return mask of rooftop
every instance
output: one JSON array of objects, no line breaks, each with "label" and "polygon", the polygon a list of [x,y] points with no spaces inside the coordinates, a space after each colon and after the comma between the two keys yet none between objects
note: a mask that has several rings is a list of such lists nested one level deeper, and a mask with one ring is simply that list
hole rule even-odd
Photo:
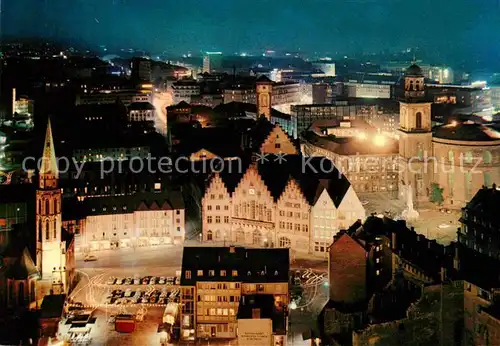
[{"label": "rooftop", "polygon": [[487,141],[499,141],[500,145],[500,133],[493,128],[489,126],[469,121],[465,121],[461,122],[457,121],[453,121],[452,123],[435,127],[433,130],[433,137],[442,139],[460,141],[482,142]]},{"label": "rooftop", "polygon": [[[289,249],[263,249],[236,247],[184,247],[182,262],[182,268],[181,285],[186,286],[194,285],[198,282],[230,281],[250,283],[288,282],[289,269],[290,265]],[[186,271],[190,271],[190,274],[186,275]]]}]

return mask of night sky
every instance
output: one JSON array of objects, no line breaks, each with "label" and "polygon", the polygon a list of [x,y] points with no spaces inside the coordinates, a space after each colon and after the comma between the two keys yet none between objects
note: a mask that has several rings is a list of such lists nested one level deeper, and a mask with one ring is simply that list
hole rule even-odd
[{"label": "night sky", "polygon": [[391,48],[418,47],[442,51],[444,55],[487,55],[500,59],[500,0],[280,0],[99,0],[3,0],[3,31],[5,35],[57,37],[61,38],[76,37],[91,45],[106,45],[114,47],[143,49],[154,52],[179,52],[207,50],[219,50],[229,53],[251,50],[274,49],[300,50],[310,52],[333,52],[378,51]]}]

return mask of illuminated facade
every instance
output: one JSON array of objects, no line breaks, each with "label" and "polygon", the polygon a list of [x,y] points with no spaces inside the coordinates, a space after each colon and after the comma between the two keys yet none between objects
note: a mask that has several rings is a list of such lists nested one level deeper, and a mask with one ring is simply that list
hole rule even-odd
[{"label": "illuminated facade", "polygon": [[[431,103],[424,100],[425,89],[423,73],[418,66],[412,65],[407,71],[405,79],[405,96],[400,103],[400,128],[398,132],[400,140],[399,153],[403,168],[400,172],[400,197],[405,198],[405,192],[410,184],[416,201],[428,201],[433,194],[433,183],[442,189],[443,205],[450,208],[462,208],[484,184],[489,187],[500,179],[499,171],[500,165],[500,133],[488,126],[474,123],[470,121],[460,122],[456,121],[431,129]],[[457,92],[462,89],[470,91],[476,89],[466,88],[457,88]]]},{"label": "illuminated facade", "polygon": [[60,293],[68,292],[74,276],[74,255],[73,251],[74,245],[72,237],[63,239],[61,212],[61,202],[62,192],[58,185],[58,172],[51,126],[49,121],[47,128],[43,153],[42,162],[39,174],[39,184],[36,193],[36,262],[41,275],[41,280],[42,296],[48,294],[50,289]]},{"label": "illuminated facade", "polygon": [[81,233],[78,247],[80,252],[95,251],[113,248],[145,247],[166,244],[183,244],[185,235],[185,224],[184,203],[179,193],[175,192],[155,192],[151,193],[139,193],[126,196],[94,197],[84,199],[83,206],[85,217],[85,226]]},{"label": "illuminated facade", "polygon": [[424,162],[426,158],[432,156],[431,103],[425,100],[424,76],[420,68],[416,65],[412,65],[406,70],[405,83],[405,94],[400,103],[400,127],[398,133],[400,139],[399,148],[399,153],[402,164],[405,169],[400,170],[400,182],[399,191],[403,192],[411,185],[417,201],[428,201],[429,193],[429,189],[432,179],[432,172],[426,170],[424,174]]},{"label": "illuminated facade", "polygon": [[[290,264],[289,251],[285,249],[248,249],[240,247],[184,247],[181,280],[181,339],[185,340],[206,339],[235,339],[237,335],[238,316],[241,305],[240,301],[256,295],[271,297],[270,302],[284,321],[289,299],[288,292],[289,268]],[[286,323],[284,331],[286,336]]]},{"label": "illuminated facade", "polygon": [[[268,156],[269,162],[251,164],[239,178],[226,172],[215,174],[208,185],[202,201],[202,219],[203,240],[207,242],[227,242],[228,244],[251,245],[259,247],[273,247],[290,248],[292,256],[303,255],[325,256],[334,234],[357,220],[365,217],[364,209],[348,180],[333,167],[331,162],[324,158],[306,158],[296,155],[286,155],[286,162],[276,162],[280,156]],[[321,170],[326,167],[329,172],[324,175]],[[235,170],[236,166],[229,169]]]}]

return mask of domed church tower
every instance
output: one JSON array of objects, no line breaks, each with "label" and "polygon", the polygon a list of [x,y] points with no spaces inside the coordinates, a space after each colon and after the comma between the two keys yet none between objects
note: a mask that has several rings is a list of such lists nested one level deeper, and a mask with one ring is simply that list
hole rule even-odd
[{"label": "domed church tower", "polygon": [[[413,192],[415,201],[428,201],[429,187],[432,180],[432,165],[430,160],[427,164],[425,159],[432,156],[431,103],[425,99],[425,95],[424,76],[420,67],[413,63],[406,71],[405,75],[404,86],[405,89],[404,96],[400,101],[400,125],[398,133],[400,138],[399,149],[400,158],[401,162],[400,167],[400,187],[399,185],[400,196],[406,199],[407,197],[404,192],[409,190]],[[410,184],[412,189],[407,189]]]}]

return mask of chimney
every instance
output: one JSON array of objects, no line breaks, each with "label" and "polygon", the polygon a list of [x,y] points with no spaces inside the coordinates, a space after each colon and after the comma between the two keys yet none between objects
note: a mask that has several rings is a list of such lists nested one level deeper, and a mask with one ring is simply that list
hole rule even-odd
[{"label": "chimney", "polygon": [[494,183],[493,182],[492,187],[493,191],[495,191],[497,187],[498,186]]},{"label": "chimney", "polygon": [[425,236],[421,234],[418,234],[417,236],[417,240],[418,242],[422,242],[425,241]]},{"label": "chimney", "polygon": [[410,227],[410,230],[413,232],[415,232],[415,228],[413,227],[414,226]]},{"label": "chimney", "polygon": [[392,232],[392,250],[394,250],[394,252],[397,248],[397,237],[396,232]]}]

